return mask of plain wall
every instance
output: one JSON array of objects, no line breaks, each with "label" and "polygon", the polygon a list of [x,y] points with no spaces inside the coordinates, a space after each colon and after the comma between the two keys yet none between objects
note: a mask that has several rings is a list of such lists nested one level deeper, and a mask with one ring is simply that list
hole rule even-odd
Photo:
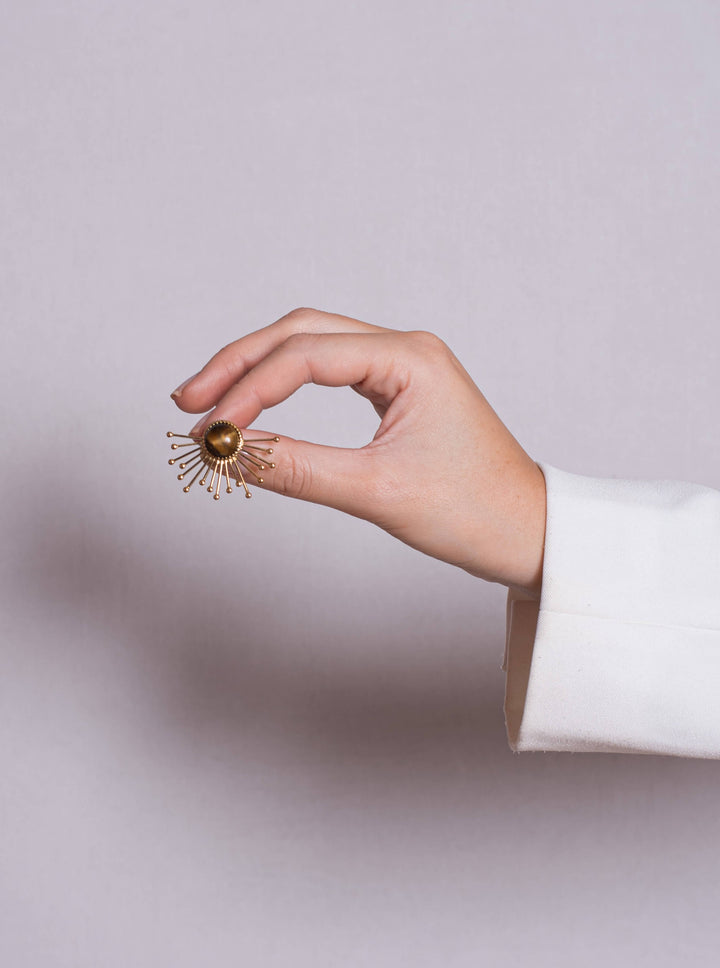
[{"label": "plain wall", "polygon": [[[720,833],[718,762],[628,755],[511,754],[502,714],[505,589],[418,554],[366,523],[266,492],[214,502],[198,491],[184,496],[168,464],[167,431],[189,427],[168,394],[222,345],[304,304],[401,329],[432,329],[447,341],[528,453],[563,469],[592,476],[682,479],[719,487],[720,7],[713,2],[392,0],[39,2],[3,3],[0,33],[0,278],[4,444],[0,712],[0,962],[10,968],[363,966],[706,965],[716,961]],[[376,414],[351,391],[308,388],[263,417],[261,428],[327,443],[362,445],[375,433]]]}]

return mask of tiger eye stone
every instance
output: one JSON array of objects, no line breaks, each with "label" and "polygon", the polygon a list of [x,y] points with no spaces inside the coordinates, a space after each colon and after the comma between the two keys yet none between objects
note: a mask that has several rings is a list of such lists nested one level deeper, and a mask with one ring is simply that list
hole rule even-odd
[{"label": "tiger eye stone", "polygon": [[242,438],[237,428],[228,422],[221,421],[209,427],[204,436],[205,446],[211,455],[219,459],[231,457],[237,452],[242,443]]}]

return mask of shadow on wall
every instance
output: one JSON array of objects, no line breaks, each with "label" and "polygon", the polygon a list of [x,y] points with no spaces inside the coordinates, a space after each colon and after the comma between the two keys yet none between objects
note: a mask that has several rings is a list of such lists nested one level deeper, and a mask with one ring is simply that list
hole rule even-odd
[{"label": "shadow on wall", "polygon": [[437,662],[422,656],[416,667],[396,634],[387,636],[386,650],[365,655],[368,637],[382,635],[382,617],[369,617],[367,627],[341,630],[332,623],[307,635],[303,629],[302,598],[268,614],[250,586],[238,589],[230,577],[204,581],[195,558],[169,553],[161,538],[125,528],[102,506],[58,492],[52,508],[36,503],[32,521],[22,525],[23,551],[16,573],[18,596],[50,611],[46,619],[59,629],[57,637],[41,639],[49,661],[74,663],[79,682],[94,650],[112,650],[125,678],[127,712],[148,743],[161,746],[169,757],[193,757],[221,750],[224,764],[240,773],[252,760],[307,769],[320,790],[324,782],[394,787],[395,796],[416,798],[418,789],[444,789],[450,784],[474,785],[484,800],[489,779],[511,789],[521,780],[567,769],[576,774],[582,760],[603,778],[617,773],[638,780],[658,758],[615,755],[513,755],[506,743],[502,706],[501,645],[493,628],[492,641],[483,642],[473,615],[466,624],[476,652],[439,641]]}]

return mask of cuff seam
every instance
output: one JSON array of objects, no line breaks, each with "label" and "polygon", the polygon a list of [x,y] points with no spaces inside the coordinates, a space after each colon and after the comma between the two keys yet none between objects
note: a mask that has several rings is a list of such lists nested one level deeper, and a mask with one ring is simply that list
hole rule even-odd
[{"label": "cuff seam", "polygon": [[540,602],[538,611],[562,615],[576,616],[582,618],[595,619],[617,624],[634,625],[654,628],[675,629],[679,630],[686,629],[716,633],[720,632],[720,626],[700,626],[687,623],[680,624],[663,622],[647,622],[616,615],[604,615],[589,611],[575,611],[545,607]]}]

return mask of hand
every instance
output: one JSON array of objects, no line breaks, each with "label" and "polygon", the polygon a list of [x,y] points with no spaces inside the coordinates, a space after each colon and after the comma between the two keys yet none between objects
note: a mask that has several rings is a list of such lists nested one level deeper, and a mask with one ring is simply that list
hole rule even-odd
[{"label": "hand", "polygon": [[413,547],[489,581],[498,582],[537,597],[541,587],[545,521],[545,483],[543,473],[506,428],[449,348],[435,335],[422,331],[401,332],[313,309],[297,309],[268,326],[227,345],[172,395],[179,408],[191,414],[214,410],[198,422],[192,432],[200,433],[211,420],[226,419],[245,429],[265,410],[283,401],[307,382],[328,386],[349,386],[372,403],[381,421],[373,440],[359,449],[334,448],[282,436],[276,448],[276,469],[264,474],[264,489],[329,506],[372,522]]}]

